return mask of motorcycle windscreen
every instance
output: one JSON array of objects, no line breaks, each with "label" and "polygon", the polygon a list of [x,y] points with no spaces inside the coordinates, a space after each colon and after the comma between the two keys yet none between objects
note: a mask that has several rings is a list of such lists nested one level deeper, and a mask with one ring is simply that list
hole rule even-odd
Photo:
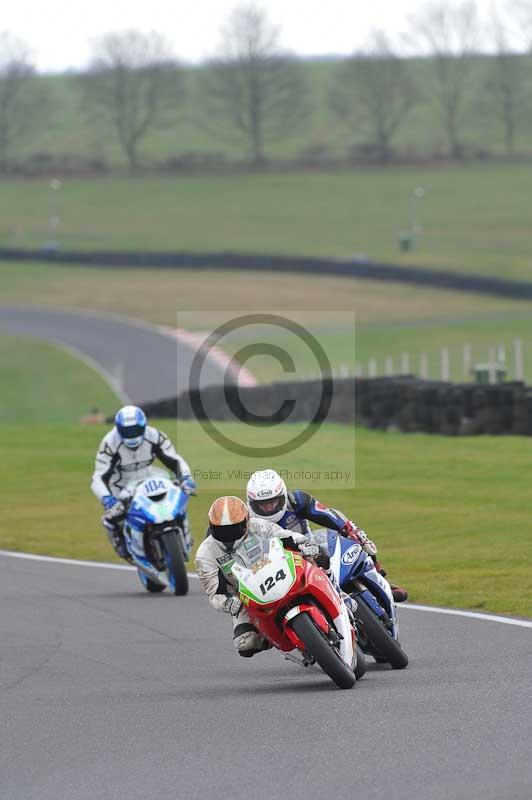
[{"label": "motorcycle windscreen", "polygon": [[236,560],[231,569],[233,573],[239,580],[239,590],[240,594],[259,604],[265,604],[276,602],[286,596],[295,582],[296,574],[292,552],[284,550],[280,539],[275,538],[269,539],[262,539],[256,536],[248,536],[235,552]]},{"label": "motorcycle windscreen", "polygon": [[126,481],[124,488],[127,490],[133,495],[135,491],[141,484],[150,479],[168,479],[171,477],[168,472],[160,468],[151,465],[135,472],[135,476]]}]

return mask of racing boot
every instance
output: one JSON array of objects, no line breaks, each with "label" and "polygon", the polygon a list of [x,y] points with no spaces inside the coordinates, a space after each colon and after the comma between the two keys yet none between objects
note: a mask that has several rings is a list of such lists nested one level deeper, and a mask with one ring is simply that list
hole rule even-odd
[{"label": "racing boot", "polygon": [[251,623],[242,623],[234,628],[234,643],[239,655],[246,658],[250,658],[259,652],[270,649],[274,646],[264,637],[263,637]]},{"label": "racing boot", "polygon": [[104,517],[102,521],[106,531],[109,540],[114,550],[119,557],[130,562],[132,560],[127,550],[123,534],[119,526],[111,520],[109,520]]},{"label": "racing boot", "polygon": [[407,590],[403,588],[390,583],[390,586],[395,603],[400,603],[406,601],[408,598],[408,594]]},{"label": "racing boot", "polygon": [[[400,603],[406,601],[408,598],[408,594],[407,590],[401,587],[395,585],[389,582],[393,597],[395,603]],[[384,569],[381,564],[378,560],[374,558],[375,569],[378,573],[384,577],[386,577],[387,573]]]}]

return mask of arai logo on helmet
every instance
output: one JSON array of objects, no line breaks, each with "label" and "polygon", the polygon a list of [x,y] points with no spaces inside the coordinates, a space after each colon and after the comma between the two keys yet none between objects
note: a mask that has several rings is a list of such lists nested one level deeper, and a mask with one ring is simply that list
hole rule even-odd
[{"label": "arai logo on helmet", "polygon": [[270,497],[272,493],[270,489],[263,489],[257,492],[257,497]]},{"label": "arai logo on helmet", "polygon": [[343,554],[341,560],[344,565],[349,566],[353,564],[357,559],[362,549],[360,545],[355,543],[348,548]]}]

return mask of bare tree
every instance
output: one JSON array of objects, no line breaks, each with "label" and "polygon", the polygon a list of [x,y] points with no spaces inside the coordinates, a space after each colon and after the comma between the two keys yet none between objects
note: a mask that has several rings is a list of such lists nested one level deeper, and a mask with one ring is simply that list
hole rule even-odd
[{"label": "bare tree", "polygon": [[443,126],[447,136],[450,156],[459,158],[463,152],[462,129],[468,96],[473,84],[472,79],[479,42],[480,31],[475,0],[465,0],[459,3],[450,3],[443,0],[436,0],[411,19],[411,38],[417,45],[423,43],[430,58],[429,65],[432,72],[432,94],[440,110]]},{"label": "bare tree", "polygon": [[392,141],[402,123],[419,98],[410,70],[410,65],[395,52],[388,37],[381,31],[375,31],[367,47],[343,63],[338,70],[330,90],[329,101],[332,110],[354,131],[364,130],[371,138],[371,144],[379,161],[384,163],[389,160],[392,154]]},{"label": "bare tree", "polygon": [[502,19],[500,14],[493,7],[491,19],[491,32],[494,48],[494,56],[488,60],[488,73],[486,83],[490,99],[490,105],[503,127],[506,149],[508,154],[512,154],[514,150],[516,129],[519,121],[528,104],[528,80],[523,55],[516,52],[516,38],[512,33],[509,22]]},{"label": "bare tree", "polygon": [[252,2],[237,7],[230,16],[222,32],[222,44],[219,55],[207,62],[198,77],[202,108],[201,124],[219,135],[225,135],[246,143],[253,161],[257,163],[265,160],[265,146],[269,143],[281,140],[289,136],[305,122],[309,111],[309,93],[306,77],[297,59],[283,51],[279,44],[279,31],[269,20],[264,10]]},{"label": "bare tree", "polygon": [[175,111],[184,98],[184,93],[181,72],[169,46],[163,37],[156,32],[146,33],[131,31],[107,34],[95,42],[93,56],[88,73],[81,78],[84,85],[83,103],[87,113],[102,118],[112,125],[131,170],[135,169],[139,162],[139,146],[149,132],[175,123]]},{"label": "bare tree", "polygon": [[532,0],[507,0],[508,19],[511,16],[513,23],[513,38],[518,42],[523,42],[528,50],[532,50]]},{"label": "bare tree", "polygon": [[4,172],[8,168],[13,144],[29,132],[33,133],[44,110],[41,100],[44,100],[44,95],[35,84],[35,70],[31,62],[30,51],[26,44],[3,31],[0,35],[0,170]]}]

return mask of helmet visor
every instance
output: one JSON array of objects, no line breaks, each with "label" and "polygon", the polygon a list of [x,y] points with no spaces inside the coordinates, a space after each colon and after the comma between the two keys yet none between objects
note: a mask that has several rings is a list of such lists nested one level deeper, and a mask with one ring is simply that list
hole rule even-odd
[{"label": "helmet visor", "polygon": [[250,506],[254,513],[260,516],[270,516],[283,509],[285,498],[284,493],[282,493],[276,497],[264,499],[256,499],[250,501]]},{"label": "helmet visor", "polygon": [[145,426],[139,424],[126,426],[116,424],[117,429],[119,434],[122,439],[132,440],[144,436],[145,430]]},{"label": "helmet visor", "polygon": [[244,536],[247,530],[247,519],[239,523],[230,525],[220,526],[211,525],[210,532],[214,539],[224,544],[231,544]]}]

